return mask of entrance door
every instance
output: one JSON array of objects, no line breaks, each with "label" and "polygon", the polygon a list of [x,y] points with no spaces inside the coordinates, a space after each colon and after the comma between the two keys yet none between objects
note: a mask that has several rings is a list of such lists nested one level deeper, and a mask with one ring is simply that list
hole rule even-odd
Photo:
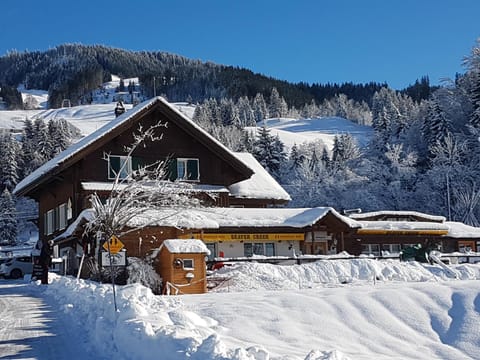
[{"label": "entrance door", "polygon": [[209,260],[213,260],[216,256],[217,258],[217,244],[215,243],[205,243],[209,251],[210,249],[210,255],[208,255]]}]

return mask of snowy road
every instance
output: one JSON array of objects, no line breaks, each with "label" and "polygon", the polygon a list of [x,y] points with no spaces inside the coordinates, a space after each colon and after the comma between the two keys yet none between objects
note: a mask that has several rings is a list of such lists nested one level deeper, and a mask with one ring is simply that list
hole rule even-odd
[{"label": "snowy road", "polygon": [[85,345],[87,344],[86,340],[76,324],[72,324],[63,311],[55,308],[54,302],[43,295],[41,286],[33,286],[22,281],[0,280],[0,359],[36,359],[40,360],[59,359],[88,359],[99,358],[97,354],[92,354]]}]

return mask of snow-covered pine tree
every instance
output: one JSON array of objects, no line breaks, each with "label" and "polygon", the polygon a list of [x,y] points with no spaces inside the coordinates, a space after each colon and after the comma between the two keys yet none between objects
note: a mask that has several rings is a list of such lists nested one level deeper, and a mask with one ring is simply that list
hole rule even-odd
[{"label": "snow-covered pine tree", "polygon": [[61,119],[57,120],[51,120],[48,124],[48,133],[51,151],[49,155],[48,159],[52,158],[67,148],[71,143],[71,135],[69,129],[68,124],[65,119]]},{"label": "snow-covered pine tree", "polygon": [[331,160],[327,150],[325,146],[322,151],[322,154],[320,159],[323,165],[326,169],[329,169],[331,166]]},{"label": "snow-covered pine tree", "polygon": [[318,175],[319,174],[320,166],[318,157],[316,153],[316,149],[313,149],[311,156],[308,162],[308,167],[310,171],[314,174]]},{"label": "snow-covered pine tree", "polygon": [[431,149],[439,143],[444,141],[447,136],[451,133],[449,121],[446,117],[444,112],[440,105],[438,100],[433,96],[428,105],[428,113],[423,125],[422,129],[423,133],[428,145],[429,151],[431,154]]},{"label": "snow-covered pine tree", "polygon": [[254,144],[253,154],[255,157],[270,174],[276,178],[278,178],[281,165],[285,160],[284,146],[278,136],[272,136],[269,129],[262,127],[259,131],[257,138]]},{"label": "snow-covered pine tree", "polygon": [[255,121],[258,124],[262,124],[267,117],[268,119],[269,115],[268,110],[265,99],[261,93],[257,93],[254,99],[253,104],[253,109]]},{"label": "snow-covered pine tree", "polygon": [[16,214],[15,203],[9,190],[5,188],[0,196],[0,245],[13,245],[16,243],[17,229],[17,221]]},{"label": "snow-covered pine tree", "polygon": [[243,127],[241,128],[248,126],[255,126],[256,124],[254,113],[252,107],[251,107],[249,99],[245,96],[246,97],[241,97],[238,101],[237,105],[239,114],[239,120],[240,122],[238,126]]},{"label": "snow-covered pine tree", "polygon": [[469,124],[475,128],[480,129],[480,48],[479,46],[480,42],[477,41],[477,45],[472,50],[471,54],[466,58],[465,63],[468,67],[468,76],[470,84],[469,88],[467,90],[472,106],[473,110],[469,120]]},{"label": "snow-covered pine tree", "polygon": [[0,156],[2,160],[2,167],[0,170],[0,179],[1,189],[7,189],[11,192],[15,187],[19,179],[19,167],[18,162],[20,147],[17,141],[11,134],[7,134],[2,136],[0,140]]},{"label": "snow-covered pine tree", "polygon": [[295,171],[301,167],[305,159],[304,155],[300,154],[298,150],[298,148],[296,144],[294,144],[291,149],[290,151],[289,158],[289,169]]},{"label": "snow-covered pine tree", "polygon": [[273,118],[285,117],[288,113],[288,107],[283,97],[281,97],[277,89],[274,87],[271,91],[269,109],[269,116]]},{"label": "snow-covered pine tree", "polygon": [[334,140],[334,144],[332,152],[332,164],[335,169],[340,169],[344,167],[347,161],[357,158],[360,154],[359,148],[351,134],[341,134],[335,136]]}]

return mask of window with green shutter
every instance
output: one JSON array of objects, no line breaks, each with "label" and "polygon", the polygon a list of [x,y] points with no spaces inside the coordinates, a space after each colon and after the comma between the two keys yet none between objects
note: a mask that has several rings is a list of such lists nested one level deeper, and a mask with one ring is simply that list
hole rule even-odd
[{"label": "window with green shutter", "polygon": [[134,171],[144,166],[144,162],[142,158],[138,157],[134,157],[113,155],[109,155],[108,160],[108,178],[111,180],[115,179],[119,174],[119,179],[124,179]]},{"label": "window with green shutter", "polygon": [[195,181],[199,181],[200,177],[199,170],[199,160],[192,158],[176,158],[176,179],[181,180]]}]

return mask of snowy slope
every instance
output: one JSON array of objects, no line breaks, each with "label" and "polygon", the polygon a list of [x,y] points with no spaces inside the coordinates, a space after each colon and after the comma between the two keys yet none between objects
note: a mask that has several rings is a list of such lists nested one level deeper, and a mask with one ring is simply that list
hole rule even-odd
[{"label": "snowy slope", "polygon": [[160,354],[162,359],[228,360],[289,360],[436,359],[478,359],[480,348],[480,281],[480,265],[459,265],[455,267],[462,280],[450,280],[442,267],[392,261],[377,261],[369,259],[359,259],[354,261],[343,260],[288,266],[248,263],[225,268],[217,274],[231,278],[229,285],[216,292],[200,295],[170,296],[155,296],[146,288],[137,284],[117,287],[118,312],[114,313],[112,285],[101,284],[50,274],[51,285],[43,289],[43,294],[54,300],[67,319],[83,326],[89,345],[95,348],[98,355],[105,358],[126,359],[158,359]]},{"label": "snowy slope", "polygon": [[[335,135],[349,133],[355,138],[359,146],[365,146],[370,141],[373,131],[371,127],[355,124],[354,122],[338,117],[323,117],[325,118],[303,119],[277,118],[265,120],[265,126],[270,129],[272,135],[277,135],[289,150],[294,144],[299,145],[306,142],[316,141],[320,141],[326,146],[328,150],[332,150]],[[255,128],[250,127],[248,130],[255,131]]]},{"label": "snowy slope", "polygon": [[[0,111],[0,128],[21,130],[26,117],[33,120],[38,117],[48,121],[55,119],[64,119],[78,128],[84,137],[114,119],[115,100],[114,102],[115,90],[119,84],[119,78],[113,75],[113,81],[104,84],[102,88],[94,92],[93,97],[94,103],[90,105],[85,105],[55,109],[46,109],[48,97],[46,92],[37,90],[27,90],[19,88],[24,99],[30,94],[36,98],[43,109],[24,111]],[[336,117],[326,117],[328,118],[306,119],[301,120],[284,118],[266,120],[265,125],[270,128],[273,135],[278,135],[288,150],[295,144],[299,145],[305,142],[320,141],[331,151],[335,135],[345,133],[352,134],[360,146],[365,146],[368,142],[372,135],[372,129],[366,126],[362,126],[345,119]],[[193,117],[195,106],[184,102],[175,103],[178,110],[189,117]],[[125,87],[131,81],[138,85],[138,78],[124,79]],[[132,104],[124,104],[127,110],[131,108]],[[258,128],[249,127],[248,130],[255,132]]]}]

